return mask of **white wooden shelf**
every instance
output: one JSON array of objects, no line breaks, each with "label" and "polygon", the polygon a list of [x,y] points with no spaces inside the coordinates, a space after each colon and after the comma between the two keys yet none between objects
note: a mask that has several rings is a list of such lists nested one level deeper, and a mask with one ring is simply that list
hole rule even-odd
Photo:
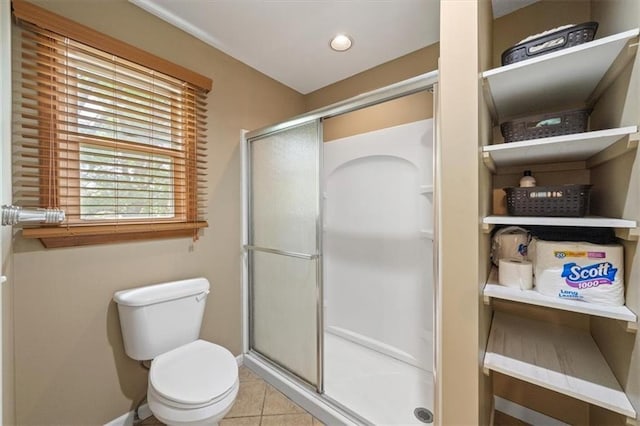
[{"label": "white wooden shelf", "polygon": [[[596,40],[591,42],[486,71],[482,75],[493,100],[494,115],[503,119],[537,111],[543,111],[559,106],[583,103],[594,103],[597,93],[604,89],[598,86],[610,69],[621,72],[623,64],[611,67],[630,41],[639,35],[638,29],[634,29]],[[606,80],[613,80],[617,75],[608,75]],[[630,60],[633,55],[627,55],[622,58]]]},{"label": "white wooden shelf", "polygon": [[[623,154],[629,150],[637,148],[639,142],[635,139],[630,139],[629,136],[636,134],[638,130],[637,126],[630,126],[626,127],[603,130],[538,139],[483,146],[483,159],[488,167],[493,170],[497,167],[513,166],[546,162],[558,162],[581,161],[587,160],[588,166],[594,166]],[[611,147],[618,142],[621,142],[619,147]],[[608,153],[604,153],[606,149],[610,149]]]},{"label": "white wooden shelf", "polygon": [[483,227],[486,232],[491,230],[491,225],[532,225],[555,226],[570,226],[593,227],[606,227],[624,229],[631,229],[637,227],[637,222],[632,220],[613,218],[591,216],[583,217],[542,217],[516,216],[497,215],[493,216],[487,216],[483,218]]},{"label": "white wooden shelf", "polygon": [[637,329],[637,316],[629,309],[625,306],[611,306],[550,297],[542,294],[534,290],[521,290],[517,288],[508,287],[498,284],[498,273],[497,268],[493,267],[483,291],[483,295],[486,302],[490,298],[506,300],[580,313],[624,321],[628,322],[627,329],[630,331]]},{"label": "white wooden shelf", "polygon": [[636,419],[636,412],[618,382],[590,334],[585,331],[529,319],[500,312],[495,312],[491,328],[484,364],[485,371],[492,370],[578,399],[623,415],[630,419]]}]

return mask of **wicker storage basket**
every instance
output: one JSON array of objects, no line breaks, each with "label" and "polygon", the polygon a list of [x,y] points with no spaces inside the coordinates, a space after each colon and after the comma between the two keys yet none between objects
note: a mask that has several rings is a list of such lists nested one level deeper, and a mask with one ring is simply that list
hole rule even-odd
[{"label": "wicker storage basket", "polygon": [[504,51],[501,57],[502,65],[506,65],[567,48],[588,42],[593,40],[598,27],[598,22],[588,22],[542,35],[531,40],[520,43],[515,46]]},{"label": "wicker storage basket", "polygon": [[581,227],[573,226],[569,227],[563,226],[526,226],[525,229],[529,230],[531,235],[540,239],[550,241],[563,241],[586,242],[594,244],[613,244],[617,242],[615,234],[614,228],[602,227]]},{"label": "wicker storage basket", "polygon": [[588,211],[591,185],[570,184],[570,185],[539,186],[533,187],[511,187],[503,188],[506,194],[507,210],[508,214],[514,216],[547,216],[578,217],[585,216]]},{"label": "wicker storage basket", "polygon": [[505,139],[505,142],[511,142],[551,137],[569,134],[585,132],[588,128],[588,118],[591,111],[588,109],[577,109],[531,116],[502,123],[500,126],[501,132]]}]

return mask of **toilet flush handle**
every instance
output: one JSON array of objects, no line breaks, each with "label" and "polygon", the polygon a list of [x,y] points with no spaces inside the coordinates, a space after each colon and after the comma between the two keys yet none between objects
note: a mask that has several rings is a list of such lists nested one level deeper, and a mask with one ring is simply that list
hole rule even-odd
[{"label": "toilet flush handle", "polygon": [[196,296],[196,300],[199,302],[203,300],[209,294],[209,290],[207,290],[201,293]]}]

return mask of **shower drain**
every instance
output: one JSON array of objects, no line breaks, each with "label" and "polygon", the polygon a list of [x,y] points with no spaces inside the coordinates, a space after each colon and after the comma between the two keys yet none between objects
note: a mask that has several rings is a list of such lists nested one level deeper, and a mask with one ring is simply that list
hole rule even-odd
[{"label": "shower drain", "polygon": [[419,408],[415,408],[414,413],[415,417],[420,421],[424,423],[433,423],[433,415],[431,411],[423,407],[417,407]]}]

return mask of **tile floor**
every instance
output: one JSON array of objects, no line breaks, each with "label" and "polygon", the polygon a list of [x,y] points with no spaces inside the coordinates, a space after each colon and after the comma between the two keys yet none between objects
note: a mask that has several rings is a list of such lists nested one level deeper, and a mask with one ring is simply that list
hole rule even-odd
[{"label": "tile floor", "polygon": [[[220,426],[323,426],[323,423],[316,419],[248,369],[242,365],[239,370],[240,388],[234,405],[224,419],[220,422]],[[144,420],[140,425],[149,426],[163,425],[154,416]]]}]

